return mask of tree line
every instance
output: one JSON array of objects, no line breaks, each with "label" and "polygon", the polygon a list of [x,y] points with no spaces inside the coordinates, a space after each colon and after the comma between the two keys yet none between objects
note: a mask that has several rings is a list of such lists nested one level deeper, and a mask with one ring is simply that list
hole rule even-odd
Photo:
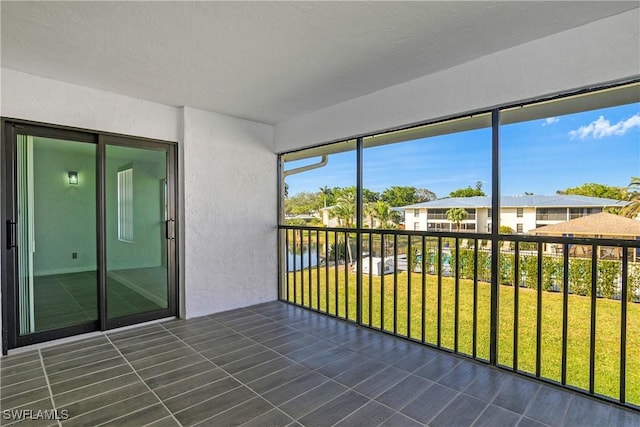
[{"label": "tree line", "polygon": [[[287,187],[285,183],[285,200],[284,207],[286,216],[305,215],[315,215],[320,209],[331,207],[330,216],[341,220],[341,226],[350,227],[356,212],[356,186],[330,188],[326,185],[315,192],[301,192],[289,197]],[[392,186],[381,192],[377,192],[364,188],[362,192],[363,202],[363,215],[373,227],[374,219],[378,221],[377,227],[383,228],[394,227],[402,221],[402,214],[393,208],[431,201],[437,198],[436,194],[429,189],[410,186]],[[629,185],[625,187],[612,186],[595,183],[587,183],[577,186],[555,191],[560,195],[579,195],[629,201],[625,207],[616,209],[614,213],[633,218],[637,217],[640,213],[640,178],[632,177]],[[482,189],[482,182],[478,181],[473,189],[471,186],[455,190],[449,193],[448,197],[469,197],[486,195]],[[459,229],[461,223],[467,218],[467,210],[460,208],[452,208],[447,213],[447,219]],[[533,195],[527,191],[526,195]]]},{"label": "tree line", "polygon": [[[336,207],[344,204],[351,199],[356,200],[356,186],[330,188],[325,186],[314,192],[301,192],[292,196],[288,196],[288,188],[285,183],[285,215],[303,215],[316,213],[323,207]],[[381,192],[377,192],[364,188],[362,192],[364,204],[376,205],[378,210],[384,210],[385,206],[392,207],[400,207],[435,200],[438,196],[429,189],[410,186],[391,186]],[[486,195],[482,190],[482,183],[478,182],[474,188],[470,187],[455,190],[449,193],[449,197],[461,197],[482,196]]]}]

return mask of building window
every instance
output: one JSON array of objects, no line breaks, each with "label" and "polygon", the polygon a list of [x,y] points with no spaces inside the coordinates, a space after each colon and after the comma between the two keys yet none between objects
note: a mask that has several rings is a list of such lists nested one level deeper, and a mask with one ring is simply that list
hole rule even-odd
[{"label": "building window", "polygon": [[522,218],[523,216],[523,208],[517,208],[517,216],[518,218]]},{"label": "building window", "polygon": [[523,225],[522,223],[518,223],[517,225],[516,223],[516,232],[519,233],[523,233]]},{"label": "building window", "polygon": [[118,219],[117,223],[118,227],[118,240],[126,242],[133,242],[133,170],[132,166],[127,166],[117,171],[117,197]]},{"label": "building window", "polygon": [[448,209],[429,209],[427,212],[427,218],[430,220],[442,220],[447,219],[446,213]]},{"label": "building window", "polygon": [[570,219],[574,219],[602,212],[602,208],[570,208],[570,212],[569,213]]},{"label": "building window", "polygon": [[567,221],[567,208],[538,208],[536,212],[536,220],[541,221]]},{"label": "building window", "polygon": [[419,209],[415,209],[414,212],[414,217],[419,217]]},{"label": "building window", "polygon": [[414,228],[412,229],[417,230],[421,229],[420,228],[420,223],[418,222],[414,222]]}]

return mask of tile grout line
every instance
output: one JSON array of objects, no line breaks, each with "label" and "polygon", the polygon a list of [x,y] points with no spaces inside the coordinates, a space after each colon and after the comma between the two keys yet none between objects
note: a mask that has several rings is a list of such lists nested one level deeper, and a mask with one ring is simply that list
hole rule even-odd
[{"label": "tile grout line", "polygon": [[[115,379],[130,375],[130,373],[124,373],[107,379],[96,382],[91,383],[80,387],[75,388],[59,394],[59,397],[69,393],[75,392],[84,388],[85,388],[101,384],[109,381]],[[78,399],[68,403],[69,405],[78,403],[94,397],[101,396],[110,392],[115,391],[128,387],[133,384],[127,384],[108,390],[104,391]],[[92,375],[91,373],[86,375]],[[117,365],[120,366],[125,366],[123,365]]]},{"label": "tile grout line", "polygon": [[[565,425],[565,421],[569,413],[574,400],[576,396],[572,394],[567,405],[566,406],[565,411],[562,418],[562,425]],[[610,410],[610,417],[611,415],[611,408]]]},{"label": "tile grout line", "polygon": [[[401,408],[403,409],[397,410],[364,394],[353,388],[354,387],[368,379],[363,380],[354,386],[348,386],[337,381],[333,378],[329,377],[314,369],[308,368],[313,372],[315,372],[331,381],[332,381],[348,389],[346,390],[348,391],[352,391],[364,397],[370,401],[368,402],[375,402],[381,405],[394,411],[393,415],[390,418],[396,414],[400,414],[413,420],[415,419],[410,416],[401,412],[401,411],[413,402],[418,396],[417,396],[405,405]],[[429,381],[433,383],[427,388],[427,390],[436,384],[443,387],[450,389],[456,393],[452,399],[436,414],[429,420],[429,422],[433,421],[444,409],[458,397],[462,395],[473,397],[465,394],[463,390],[456,390],[438,382],[438,380],[442,379],[448,374],[453,371],[458,364],[459,359],[451,368],[442,375],[435,380],[428,379],[419,375],[415,374],[415,372],[408,372],[409,376],[415,376]],[[487,402],[477,399],[486,404],[482,412],[484,412],[491,402]],[[336,343],[332,341],[326,341],[341,347],[345,345],[341,343]],[[336,423],[334,425],[340,422],[348,417],[354,413],[350,413],[352,414],[347,415],[340,420]],[[374,359],[375,360],[389,366],[394,367],[391,364]],[[434,361],[432,360],[422,365],[422,366],[426,366]],[[358,351],[349,349],[358,354],[363,354]],[[385,391],[388,391],[396,385],[392,385]],[[283,403],[283,404],[295,399],[295,397]],[[294,360],[297,364],[303,364],[301,363]],[[339,336],[350,332],[346,332],[337,336]],[[319,408],[317,408],[312,411],[308,412],[311,413]],[[241,332],[235,331],[240,334],[243,335]],[[317,386],[312,389],[308,391],[310,391],[318,387]],[[345,393],[341,393],[338,397],[342,395]],[[362,406],[358,408],[358,410],[362,408]],[[251,339],[250,336],[246,338]],[[386,351],[390,351],[393,347],[392,348]],[[477,417],[473,420],[476,421]],[[279,323],[282,321],[276,321]],[[348,372],[348,370],[342,373]],[[335,400],[335,398],[331,400],[330,401]],[[286,357],[285,355],[282,356]]]},{"label": "tile grout line", "polygon": [[[93,375],[97,373],[105,371],[116,368],[125,364],[121,364],[119,365],[111,366],[107,367],[91,372],[86,373],[81,375],[77,375],[72,378],[66,380],[53,382],[52,384],[60,384],[76,379],[84,377]],[[81,368],[85,368],[92,364],[88,364],[73,368],[63,371],[57,372],[50,375],[56,375],[65,373],[66,374],[72,370]],[[119,358],[119,356],[115,356],[113,358],[105,359],[95,363],[105,362]],[[77,387],[73,389],[68,390],[67,392],[75,390],[79,388],[86,387],[81,385],[81,387]],[[102,380],[98,382],[106,381],[107,380]]]},{"label": "tile grout line", "polygon": [[[311,372],[314,372],[324,377],[329,381],[332,381],[348,389],[335,398],[330,400],[331,402],[348,391],[352,391],[357,394],[362,396],[370,402],[374,402],[392,410],[393,413],[390,418],[396,415],[396,414],[400,414],[409,418],[413,420],[413,418],[401,412],[401,410],[397,410],[384,404],[384,403],[378,401],[362,393],[350,386],[346,385],[334,380],[334,378],[329,377],[319,372],[315,369],[309,368]],[[306,366],[300,362],[294,360],[289,358],[285,355],[278,352],[268,347],[263,344],[256,341],[252,338],[245,335],[240,331],[234,330],[236,329],[231,328],[235,332],[243,336],[248,339],[253,341],[269,350],[275,351],[280,354],[284,357],[298,364]],[[458,397],[459,395],[464,394],[463,391],[460,391],[452,389],[451,390],[457,393],[454,397],[449,403],[450,403]],[[435,384],[439,384],[441,386],[448,388],[450,388],[436,381],[428,380],[433,383],[427,388],[429,388]],[[457,362],[449,371],[437,379],[443,378],[448,373],[454,369],[457,364]],[[409,376],[414,375],[419,378],[427,379],[420,376],[412,372],[408,372]],[[340,347],[344,345],[340,343],[336,343],[332,341],[327,341]],[[351,413],[339,420],[336,424],[340,422],[353,414]],[[430,421],[437,417],[444,409],[443,407]],[[305,416],[311,413],[323,405],[321,405],[315,409],[304,415]],[[253,312],[254,314],[258,314],[264,317],[268,317],[261,313]],[[297,397],[294,397],[283,403],[281,405],[291,401]],[[394,366],[385,362],[378,361],[388,366]],[[297,331],[299,332],[308,334],[315,337],[315,335],[305,332]],[[490,402],[482,402],[487,404],[484,406],[487,407],[490,405]],[[349,349],[355,353],[362,354],[356,350],[353,350]],[[319,385],[306,392],[311,391],[319,387]],[[390,390],[394,386],[392,385],[386,390]],[[358,408],[356,411],[362,408],[365,404]],[[404,406],[407,407],[413,400]],[[367,380],[365,379],[356,385],[357,385]],[[279,320],[275,323],[280,323],[283,322]],[[425,365],[426,365],[432,362],[426,362]],[[348,331],[343,334],[349,333]],[[337,336],[343,335],[342,333]],[[348,372],[348,370],[344,372]]]},{"label": "tile grout line", "polygon": [[[126,417],[129,415],[137,413],[154,406],[158,404],[159,403],[154,403],[140,408],[135,408],[137,409],[132,412],[130,412],[126,414],[124,414],[117,418],[107,421],[96,426],[97,427],[105,426],[109,425],[113,425],[114,422],[116,422],[122,418]],[[163,417],[157,420],[151,421],[152,422],[145,424],[147,425],[161,420],[165,418],[168,418],[168,415],[167,417]],[[137,396],[132,396],[135,397]]]},{"label": "tile grout line", "polygon": [[[97,351],[94,353],[86,354],[81,356],[75,355],[70,355],[71,357],[58,361],[51,363],[50,361],[48,366],[52,367],[73,361],[87,358],[92,360],[91,361],[82,365],[66,369],[61,370],[55,373],[67,371],[73,369],[83,366],[109,359],[102,359],[96,361],[92,359],[97,355],[105,352]],[[105,346],[110,343],[105,343],[101,345],[101,346]],[[100,346],[94,346],[96,347],[91,347],[91,349],[95,349]],[[65,356],[63,355],[57,355],[56,357]],[[116,356],[112,357],[115,358]]]},{"label": "tile grout line", "polygon": [[47,387],[54,412],[56,416],[56,420],[58,424],[58,426],[62,427],[61,421],[58,416],[54,398],[53,394],[46,369],[44,362],[44,359],[40,350],[41,349],[38,349],[38,353],[41,366]]},{"label": "tile grout line", "polygon": [[172,411],[167,408],[164,402],[148,385],[142,378],[137,371],[115,345],[111,340],[107,334],[104,334],[106,338],[120,355],[125,361],[127,365],[131,368],[134,373],[144,385],[156,398],[160,403],[167,411],[176,422],[179,426],[183,426],[175,417]]},{"label": "tile grout line", "polygon": [[188,365],[178,366],[172,369],[165,370],[160,373],[156,375],[151,376],[145,379],[145,381],[153,379],[163,375],[177,371],[187,367],[191,367],[208,360],[199,354],[192,354],[188,355],[179,357],[160,363],[146,367],[141,369],[135,368],[137,373],[139,370],[140,372],[151,369],[157,368],[163,365],[167,365],[168,364],[195,356],[199,356],[204,360],[196,361]]},{"label": "tile grout line", "polygon": [[67,287],[61,279],[57,279],[60,283],[61,285],[78,306],[87,319],[85,320],[92,320],[93,315],[88,313],[80,302],[75,296]]},{"label": "tile grout line", "polygon": [[[322,373],[315,369],[308,367],[302,363],[290,358],[285,355],[265,346],[264,344],[260,343],[245,335],[241,331],[233,330],[237,333],[243,336],[248,339],[253,341],[269,350],[274,351],[279,354],[283,357],[297,364],[304,366],[312,372],[317,374],[327,379],[327,381],[331,381],[347,389],[334,398],[325,403],[329,403],[343,395],[349,391],[351,391],[361,396],[362,396],[370,402],[375,402],[387,408],[388,408],[395,412],[392,416],[401,411],[397,410],[388,406],[381,402],[376,401],[375,399],[368,396],[362,393],[350,386],[343,384],[328,376]],[[301,418],[313,412],[324,405],[321,405],[305,414],[300,417]],[[309,390],[305,391],[305,393],[312,391],[326,383],[326,382],[316,386]],[[342,344],[329,341],[325,340],[327,342],[342,348]],[[297,396],[279,404],[282,405],[294,400],[298,397]],[[316,337],[316,336],[307,332],[303,332],[299,331],[299,333],[307,334],[310,336]],[[353,414],[353,413],[347,415],[338,421],[339,422]],[[379,362],[391,367],[393,365],[383,362]],[[350,349],[348,350],[361,355],[358,351],[352,350]],[[335,360],[326,364],[321,366],[321,367],[335,362]],[[367,403],[358,408],[357,410],[361,409]],[[357,385],[367,380],[366,379],[356,384]],[[279,319],[276,323],[283,323]],[[393,387],[393,385],[389,387],[389,389]],[[264,315],[257,313],[264,317]],[[290,415],[285,413],[288,417]],[[342,373],[348,372],[348,370]],[[413,375],[410,372],[409,375]],[[436,383],[434,381],[432,385]],[[279,388],[281,386],[273,388]],[[295,421],[299,422],[299,420],[295,420]],[[357,367],[351,368],[356,369]],[[283,387],[286,383],[282,385]]]},{"label": "tile grout line", "polygon": [[[333,378],[323,374],[316,369],[310,368],[302,363],[295,360],[291,359],[285,355],[278,352],[281,356],[286,358],[309,369],[310,371],[319,375],[327,379],[327,381],[331,381],[347,389],[345,392],[341,393],[333,399],[332,399],[324,404],[331,402],[349,391],[351,391],[361,396],[362,396],[370,402],[374,402],[379,404],[394,411],[393,417],[397,413],[401,413],[400,411],[388,406],[383,403],[376,400],[366,395],[355,389],[351,386],[346,385],[337,381]],[[302,416],[301,418],[313,412],[324,405],[320,405]],[[332,341],[324,340],[329,343],[330,343],[339,347],[339,348],[343,346],[342,344],[333,342]],[[326,383],[326,382],[317,386],[316,386],[309,390],[305,391],[305,393],[312,391]],[[282,405],[294,400],[298,397],[297,396],[279,404]],[[316,337],[316,336],[307,332],[298,332],[301,333],[307,334],[310,336]],[[362,356],[362,354],[357,351],[349,349],[349,350]],[[353,414],[349,414],[344,417],[337,422],[339,422]],[[319,367],[320,368],[326,365],[336,362],[337,361],[333,361]],[[391,389],[396,385],[392,385],[384,391]],[[388,366],[393,366],[387,363],[378,361]],[[355,386],[367,380],[366,379],[356,384]],[[430,387],[437,382],[433,381]],[[282,321],[278,319],[277,323],[281,323]],[[244,336],[241,332],[237,331],[236,332]],[[247,339],[254,340],[251,338],[245,336]],[[256,343],[263,346],[269,348],[260,343]],[[365,404],[358,408],[358,410],[362,408]],[[409,372],[409,376],[414,374]],[[350,371],[349,369],[343,373]],[[356,369],[357,367],[351,368]],[[265,316],[261,314],[264,318]],[[282,385],[283,387],[286,383]],[[401,414],[407,416],[406,414]],[[271,349],[269,350],[276,351]],[[418,376],[416,377],[423,378]],[[298,422],[300,421],[296,420]]]},{"label": "tile grout line", "polygon": [[[190,345],[183,340],[168,329],[164,328],[166,330],[173,336],[181,342],[188,346],[192,350],[202,357],[214,367],[221,370],[230,377],[242,385],[224,393],[219,396],[223,395],[233,390],[235,390],[243,386],[246,388],[257,397],[263,400],[274,409],[279,409],[260,394],[255,391],[251,388],[246,385],[245,382],[238,379],[232,374],[226,370],[222,367],[215,364],[215,363],[208,359]],[[200,424],[216,416],[235,408],[246,402],[242,402],[229,408],[215,415],[204,420],[199,421],[197,424]],[[214,396],[215,397],[210,398],[186,408],[177,412],[181,412],[203,403],[212,400],[218,396]],[[292,417],[285,413],[285,414],[295,422],[296,420]],[[219,324],[220,322],[215,321]]]}]

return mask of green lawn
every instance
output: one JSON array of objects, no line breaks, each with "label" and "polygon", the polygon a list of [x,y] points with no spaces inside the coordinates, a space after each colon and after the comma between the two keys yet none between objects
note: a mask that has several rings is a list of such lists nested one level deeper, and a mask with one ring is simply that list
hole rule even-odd
[{"label": "green lawn", "polygon": [[[376,276],[363,275],[362,308],[362,323],[390,331],[394,331],[394,294],[397,313],[395,328],[399,335],[422,339],[422,325],[424,312],[426,342],[436,344],[438,339],[437,316],[437,276],[425,274],[425,307],[422,303],[422,274],[401,272],[397,276],[394,284],[394,275]],[[344,267],[338,267],[337,278],[335,268],[329,267],[327,281],[326,270],[322,267],[318,278],[316,268],[296,273],[296,303],[336,314],[336,294],[338,297],[338,315],[356,319],[356,274],[352,272],[345,273]],[[618,399],[619,395],[621,301],[597,298],[595,392]],[[584,389],[589,387],[589,349],[591,298],[570,294],[568,308],[567,384]],[[562,353],[562,293],[542,292],[542,311],[541,376],[560,382]],[[537,290],[518,287],[519,308],[518,313],[518,369],[535,374],[536,364]],[[640,304],[628,303],[627,326],[626,401],[640,405]],[[499,331],[498,360],[501,365],[513,366],[514,332],[514,303],[516,287],[501,285],[499,299]],[[458,352],[472,355],[473,313],[473,281],[460,278],[459,284],[458,337]],[[440,342],[442,347],[454,349],[455,280],[450,277],[442,277]],[[490,284],[480,281],[477,296],[477,335],[476,356],[483,359],[489,359],[490,303]],[[293,272],[288,277],[289,300],[294,302]],[[344,297],[348,282],[348,307]]]}]

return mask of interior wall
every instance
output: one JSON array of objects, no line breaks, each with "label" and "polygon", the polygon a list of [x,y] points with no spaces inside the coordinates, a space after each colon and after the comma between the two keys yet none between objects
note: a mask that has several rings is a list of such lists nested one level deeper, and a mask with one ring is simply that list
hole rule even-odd
[{"label": "interior wall", "polygon": [[184,241],[186,297],[186,314],[190,317],[277,299],[277,235],[275,226],[277,218],[276,186],[277,178],[277,159],[273,151],[271,126],[233,118],[218,114],[184,107],[184,194]]},{"label": "interior wall", "polygon": [[446,70],[364,96],[275,125],[275,152],[284,152],[380,131],[486,109],[493,107],[634,77],[640,76],[640,9],[631,11],[495,53]]},{"label": "interior wall", "polygon": [[[96,246],[96,218],[95,213],[96,177],[96,154],[95,145],[89,144],[63,142],[64,149],[60,149],[58,141],[34,137],[34,235],[35,241],[34,264],[34,276],[96,270],[97,263]],[[68,183],[68,171],[77,171],[79,178],[77,186]],[[72,257],[73,252],[77,254],[77,258]]]},{"label": "interior wall", "polygon": [[[126,148],[116,147],[106,147],[118,149],[125,155],[121,157],[109,157],[111,151],[107,150],[106,172],[106,196],[107,256],[108,270],[155,267],[161,266],[163,245],[161,240],[165,238],[160,181],[165,178],[166,174],[165,170],[159,170],[160,162],[157,157],[158,163],[153,163],[149,161],[132,160],[126,156]],[[131,166],[133,170],[133,241],[127,242],[118,239],[118,202],[117,173],[123,166]],[[165,153],[150,151],[149,155],[154,156]]]}]

